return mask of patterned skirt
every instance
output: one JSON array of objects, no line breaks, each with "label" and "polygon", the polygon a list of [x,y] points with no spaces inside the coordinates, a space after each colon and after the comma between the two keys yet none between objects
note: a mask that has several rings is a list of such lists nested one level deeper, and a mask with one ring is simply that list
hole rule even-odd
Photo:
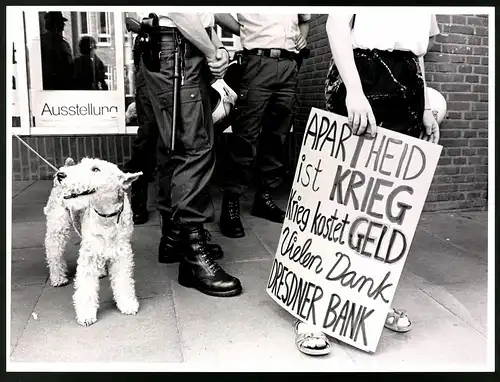
[{"label": "patterned skirt", "polygon": [[[419,136],[423,129],[422,119],[425,106],[424,91],[424,83],[421,70],[417,56],[410,52],[354,49],[354,57],[364,92],[372,108],[378,126],[382,127],[415,137]],[[346,101],[346,88],[332,59],[327,77],[325,86],[326,110],[340,115],[347,116]]]}]

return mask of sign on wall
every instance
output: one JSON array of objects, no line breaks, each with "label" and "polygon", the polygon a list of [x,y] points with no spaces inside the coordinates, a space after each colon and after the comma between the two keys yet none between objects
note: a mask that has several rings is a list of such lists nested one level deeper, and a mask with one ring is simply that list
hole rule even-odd
[{"label": "sign on wall", "polygon": [[33,108],[37,127],[66,127],[70,128],[77,127],[81,128],[86,127],[98,128],[98,126],[117,129],[119,125],[119,110],[123,102],[121,95],[116,92],[83,92],[61,91],[42,91],[34,93],[33,101]]},{"label": "sign on wall", "polygon": [[285,219],[267,287],[268,294],[281,306],[297,318],[348,344],[369,352],[375,351],[402,272],[438,161],[442,147],[381,128],[376,137],[353,135],[347,122],[347,118],[313,108],[307,123]]}]

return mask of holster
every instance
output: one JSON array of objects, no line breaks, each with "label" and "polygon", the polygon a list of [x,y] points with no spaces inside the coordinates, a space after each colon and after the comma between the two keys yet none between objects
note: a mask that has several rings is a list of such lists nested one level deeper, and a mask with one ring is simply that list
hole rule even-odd
[{"label": "holster", "polygon": [[140,60],[141,57],[148,70],[152,72],[160,72],[160,36],[159,19],[157,15],[151,12],[148,17],[142,19],[140,32],[137,37],[134,49],[134,60]]}]

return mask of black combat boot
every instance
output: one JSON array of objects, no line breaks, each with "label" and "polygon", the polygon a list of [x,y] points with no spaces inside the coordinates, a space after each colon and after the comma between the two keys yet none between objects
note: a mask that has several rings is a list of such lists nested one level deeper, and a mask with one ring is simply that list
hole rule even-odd
[{"label": "black combat boot", "polygon": [[227,237],[234,238],[240,238],[245,236],[244,228],[241,222],[240,215],[240,210],[239,197],[236,195],[225,193],[223,196],[221,212],[220,219],[220,229],[222,234]]},{"label": "black combat boot", "polygon": [[252,215],[258,217],[263,218],[270,221],[278,223],[283,223],[285,218],[285,211],[284,211],[274,203],[270,193],[268,190],[261,190],[255,194],[253,205],[251,212]]},{"label": "black combat boot", "polygon": [[[158,261],[161,263],[174,263],[179,262],[182,257],[182,253],[185,248],[182,245],[180,227],[179,225],[174,223],[168,216],[162,214],[162,236],[160,242],[158,256]],[[223,256],[223,251],[220,245],[207,243],[207,247],[211,256],[215,260],[220,260]],[[202,233],[206,242],[211,241],[211,236],[208,230],[203,229]]]},{"label": "black combat boot", "polygon": [[136,225],[145,224],[148,220],[147,202],[148,194],[148,184],[146,179],[142,176],[131,185],[131,205],[133,216],[133,223]]},{"label": "black combat boot", "polygon": [[220,297],[229,297],[239,295],[242,291],[242,287],[240,281],[236,278],[231,276],[224,271],[210,255],[206,241],[203,226],[183,226],[181,230],[181,235],[184,247],[183,256],[180,262],[178,280],[182,286],[187,287],[194,288],[205,294]]}]

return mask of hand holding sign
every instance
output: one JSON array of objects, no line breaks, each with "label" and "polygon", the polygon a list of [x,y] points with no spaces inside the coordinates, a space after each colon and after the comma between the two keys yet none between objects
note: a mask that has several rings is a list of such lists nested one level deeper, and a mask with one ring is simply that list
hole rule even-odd
[{"label": "hand holding sign", "polygon": [[306,126],[302,146],[276,255],[267,286],[267,292],[276,302],[297,318],[342,341],[366,351],[375,352],[411,244],[442,148],[437,145],[381,128],[370,130],[376,137],[361,135],[374,120],[366,98],[359,96],[349,98],[350,112],[354,128],[344,117],[313,108]]},{"label": "hand holding sign", "polygon": [[423,120],[422,120],[425,130],[422,134],[421,139],[436,144],[438,143],[440,135],[439,132],[439,127],[438,123],[431,110],[425,110],[423,116]]},{"label": "hand holding sign", "polygon": [[377,133],[378,129],[372,108],[362,90],[358,92],[348,92],[346,99],[346,105],[348,113],[348,119],[352,132],[356,135],[361,135],[366,132],[371,134],[374,137]]}]

